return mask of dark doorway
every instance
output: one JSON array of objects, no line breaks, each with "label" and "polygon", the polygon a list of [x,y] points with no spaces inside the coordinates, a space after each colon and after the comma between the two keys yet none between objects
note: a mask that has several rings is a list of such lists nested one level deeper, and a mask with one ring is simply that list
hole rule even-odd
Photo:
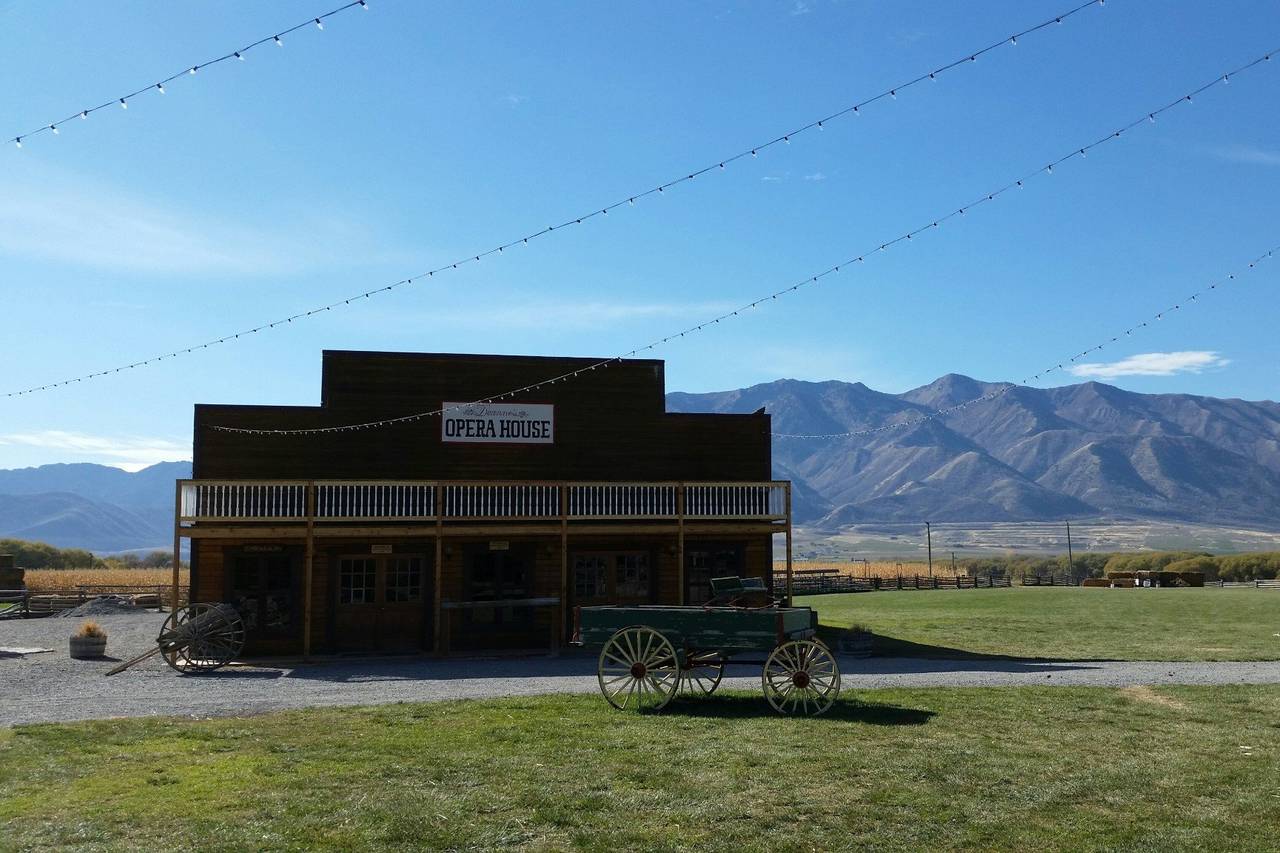
[{"label": "dark doorway", "polygon": [[277,545],[259,545],[231,551],[227,555],[228,562],[226,598],[237,610],[244,621],[246,633],[246,652],[252,654],[293,653],[299,650],[302,625],[302,553],[300,549]]},{"label": "dark doorway", "polygon": [[451,644],[454,648],[476,650],[526,649],[546,646],[547,625],[538,628],[536,608],[518,602],[535,598],[535,547],[531,544],[512,544],[508,548],[496,550],[487,545],[473,545],[464,547],[463,600],[466,606],[459,608],[453,623],[454,634]]}]

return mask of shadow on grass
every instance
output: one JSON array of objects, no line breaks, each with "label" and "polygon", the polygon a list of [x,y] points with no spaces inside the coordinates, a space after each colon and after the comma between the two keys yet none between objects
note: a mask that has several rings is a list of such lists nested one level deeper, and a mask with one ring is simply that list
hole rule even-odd
[{"label": "shadow on grass", "polygon": [[[763,695],[717,695],[696,699],[676,699],[658,712],[653,712],[653,716],[673,716],[697,718],[730,719],[757,718],[781,718],[785,716],[774,710]],[[937,712],[921,709],[907,708],[877,703],[864,703],[852,698],[838,699],[827,712],[813,719],[850,721],[882,726],[917,726],[927,724]]]},{"label": "shadow on grass", "polygon": [[[960,648],[921,643],[876,633],[873,639],[873,659],[906,658],[967,661],[976,662],[1039,664],[1106,662],[1113,659],[1066,660],[1059,658],[984,653]],[[838,637],[840,630],[823,624],[819,629],[821,639],[833,649],[838,649]]]}]

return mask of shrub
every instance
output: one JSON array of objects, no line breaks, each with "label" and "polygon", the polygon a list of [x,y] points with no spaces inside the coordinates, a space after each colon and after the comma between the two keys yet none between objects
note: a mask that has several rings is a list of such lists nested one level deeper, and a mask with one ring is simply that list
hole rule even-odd
[{"label": "shrub", "polygon": [[107,635],[105,631],[99,624],[92,620],[87,620],[82,624],[77,632],[74,636],[86,638],[106,638]]}]

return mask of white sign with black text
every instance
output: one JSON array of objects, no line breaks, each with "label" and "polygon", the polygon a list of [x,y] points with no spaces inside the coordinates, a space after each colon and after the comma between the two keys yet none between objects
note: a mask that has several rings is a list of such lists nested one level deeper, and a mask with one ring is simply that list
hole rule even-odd
[{"label": "white sign with black text", "polygon": [[443,402],[442,441],[457,443],[491,443],[554,444],[554,406],[550,404],[502,403],[471,403]]}]

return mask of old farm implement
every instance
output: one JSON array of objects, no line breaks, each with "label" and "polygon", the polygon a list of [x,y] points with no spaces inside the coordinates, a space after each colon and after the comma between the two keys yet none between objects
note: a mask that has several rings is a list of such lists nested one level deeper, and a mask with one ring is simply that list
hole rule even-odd
[{"label": "old farm implement", "polygon": [[230,604],[212,603],[196,603],[176,610],[167,618],[157,639],[156,647],[110,670],[107,675],[114,675],[158,654],[174,669],[184,674],[212,671],[231,662],[243,649],[245,634],[244,624],[239,614]]},{"label": "old farm implement", "polygon": [[[829,709],[839,695],[841,674],[830,650],[816,638],[816,613],[807,607],[784,607],[770,600],[762,587],[740,578],[714,578],[715,597],[704,606],[596,606],[575,608],[575,645],[602,647],[598,662],[599,689],[610,704],[619,709],[660,710],[679,694],[708,697],[719,687],[726,664],[762,666],[762,691],[772,707],[782,714],[818,715]],[[751,652],[768,653],[764,660],[730,660],[735,656]]]}]

